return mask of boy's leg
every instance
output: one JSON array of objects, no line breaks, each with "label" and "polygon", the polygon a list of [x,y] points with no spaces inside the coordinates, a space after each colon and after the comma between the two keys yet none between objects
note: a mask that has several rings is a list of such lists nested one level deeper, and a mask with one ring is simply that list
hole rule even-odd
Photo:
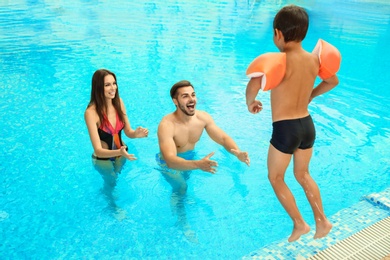
[{"label": "boy's leg", "polygon": [[309,164],[312,154],[313,148],[305,149],[306,150],[298,149],[294,152],[294,171],[295,177],[300,184],[304,190],[307,198],[311,206],[315,218],[316,226],[316,233],[314,238],[321,238],[327,235],[331,229],[332,225],[327,219],[324,213],[322,202],[319,189],[316,183],[312,178],[309,173]]},{"label": "boy's leg", "polygon": [[293,233],[292,231],[291,235],[288,240],[290,242],[297,240],[302,235],[307,233],[311,230],[302,217],[301,213],[299,211],[293,195],[288,187],[284,181],[284,176],[287,168],[290,162],[292,155],[283,153],[279,151],[271,144],[268,151],[268,178],[273,188],[278,199],[292,220],[294,224]]},{"label": "boy's leg", "polygon": [[290,242],[297,240],[302,235],[307,233],[311,230],[302,217],[298,209],[293,195],[290,190],[284,182],[284,178],[285,172],[288,166],[291,159],[292,155],[283,153],[279,151],[272,145],[270,145],[268,155],[268,177],[276,195],[278,199],[291,218],[294,224],[293,232],[292,233],[288,240]]}]

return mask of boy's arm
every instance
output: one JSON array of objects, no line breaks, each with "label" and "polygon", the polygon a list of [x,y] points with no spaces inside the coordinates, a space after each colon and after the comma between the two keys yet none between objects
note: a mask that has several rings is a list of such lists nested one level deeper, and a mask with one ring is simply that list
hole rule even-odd
[{"label": "boy's arm", "polygon": [[339,81],[337,75],[335,75],[331,77],[322,81],[318,86],[313,89],[310,99],[310,101],[314,98],[327,92],[334,88],[334,87],[338,85]]},{"label": "boy's arm", "polygon": [[261,111],[262,109],[262,105],[260,101],[256,100],[256,97],[261,87],[261,85],[262,75],[261,77],[251,78],[248,83],[247,85],[246,92],[246,102],[249,112],[255,114]]}]

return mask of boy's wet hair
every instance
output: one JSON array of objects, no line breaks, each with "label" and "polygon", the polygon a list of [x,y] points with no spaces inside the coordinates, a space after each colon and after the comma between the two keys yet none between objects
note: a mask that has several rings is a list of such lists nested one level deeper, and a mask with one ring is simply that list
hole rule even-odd
[{"label": "boy's wet hair", "polygon": [[178,82],[173,85],[170,91],[171,98],[174,99],[172,98],[177,98],[177,89],[184,87],[190,86],[194,89],[193,85],[188,81],[186,80],[182,80]]},{"label": "boy's wet hair", "polygon": [[273,22],[273,28],[279,30],[283,33],[284,39],[286,43],[292,41],[300,42],[305,38],[308,28],[309,22],[309,18],[307,12],[301,7],[294,5],[289,5],[282,8],[276,15]]}]

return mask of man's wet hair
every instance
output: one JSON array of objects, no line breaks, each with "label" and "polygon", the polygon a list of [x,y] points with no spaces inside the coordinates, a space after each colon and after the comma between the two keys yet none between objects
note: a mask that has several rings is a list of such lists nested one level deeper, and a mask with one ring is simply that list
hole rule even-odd
[{"label": "man's wet hair", "polygon": [[186,87],[190,86],[194,89],[193,85],[188,81],[186,80],[182,80],[178,82],[173,85],[170,91],[171,98],[174,99],[172,98],[177,98],[177,89],[184,87]]},{"label": "man's wet hair", "polygon": [[283,33],[284,39],[286,43],[292,41],[300,42],[304,39],[308,30],[309,22],[309,18],[307,12],[301,7],[294,5],[289,5],[282,8],[276,15],[273,22],[273,28],[279,30]]}]

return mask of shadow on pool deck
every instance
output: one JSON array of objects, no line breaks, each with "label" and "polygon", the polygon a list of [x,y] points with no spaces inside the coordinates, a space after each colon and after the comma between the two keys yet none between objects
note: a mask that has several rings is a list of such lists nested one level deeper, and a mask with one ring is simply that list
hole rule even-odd
[{"label": "shadow on pool deck", "polygon": [[[267,259],[271,260],[276,259],[295,259],[299,260],[308,258],[313,259],[335,259],[339,260],[348,258],[332,257],[329,255],[324,255],[326,249],[332,246],[336,252],[345,248],[338,246],[339,242],[346,239],[347,242],[353,240],[352,235],[356,234],[366,228],[370,229],[372,225],[390,217],[390,187],[379,193],[374,193],[363,197],[360,202],[348,208],[342,210],[329,218],[333,225],[332,230],[328,236],[322,239],[313,240],[314,232],[313,228],[307,235],[302,236],[300,240],[292,243],[287,242],[287,238],[282,241],[277,241],[251,253],[243,257],[242,260]],[[368,246],[365,253],[368,258],[349,258],[361,260],[366,259],[372,260],[375,259],[382,259],[390,254],[390,248],[387,243],[381,244],[384,254],[378,258],[373,254],[370,255],[370,249]],[[367,234],[360,232],[358,235],[366,238]]]}]

